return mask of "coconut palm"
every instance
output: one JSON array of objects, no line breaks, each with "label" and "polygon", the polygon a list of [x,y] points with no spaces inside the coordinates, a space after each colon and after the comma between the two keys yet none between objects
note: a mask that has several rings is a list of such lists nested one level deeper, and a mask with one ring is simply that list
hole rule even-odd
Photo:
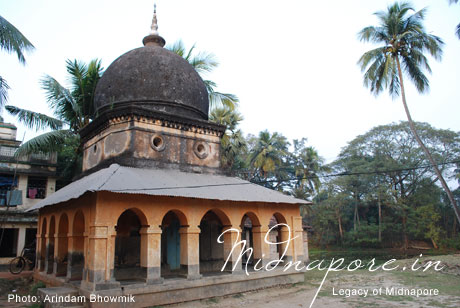
[{"label": "coconut palm", "polygon": [[271,134],[266,130],[260,132],[258,137],[255,142],[254,146],[251,150],[248,157],[249,165],[257,171],[262,177],[267,178],[268,174],[274,172],[283,165],[284,161],[288,154],[288,147],[289,143],[285,137],[276,132]]},{"label": "coconut palm", "polygon": [[[26,62],[24,54],[27,51],[31,51],[35,48],[28,39],[16,28],[4,18],[0,15],[0,49],[4,50],[9,53],[15,53],[17,56],[20,63],[25,64]],[[8,99],[8,93],[7,93],[10,88],[8,84],[5,79],[0,76],[0,108],[2,108],[6,103]]]},{"label": "coconut palm", "polygon": [[242,115],[238,112],[227,107],[218,107],[211,110],[209,119],[214,122],[226,126],[227,128],[221,140],[221,159],[223,167],[228,170],[232,168],[239,159],[241,160],[242,153],[246,150],[247,144],[245,139],[241,130],[236,128],[243,119]]},{"label": "coconut palm", "polygon": [[302,138],[301,140],[294,140],[294,155],[293,160],[294,172],[297,179],[296,188],[296,194],[301,195],[300,191],[304,191],[305,196],[309,197],[313,196],[317,192],[318,192],[321,185],[319,178],[319,173],[327,171],[327,169],[324,165],[324,160],[312,146],[306,146],[306,139]]},{"label": "coconut palm", "polygon": [[460,214],[454,198],[431,154],[417,133],[407,105],[403,80],[403,72],[415,85],[417,90],[422,93],[429,89],[429,82],[423,71],[432,72],[424,54],[428,53],[437,60],[441,60],[443,42],[440,38],[425,31],[423,21],[426,13],[426,9],[415,11],[410,4],[403,2],[397,2],[388,7],[387,11],[380,11],[374,14],[379,18],[379,25],[366,27],[359,32],[358,36],[361,41],[374,43],[383,45],[363,54],[358,62],[364,72],[364,85],[370,88],[371,92],[377,95],[386,87],[391,95],[395,97],[401,95],[402,101],[411,131],[419,145],[423,150],[428,158],[442,186],[445,190],[452,204],[458,220],[460,223]]},{"label": "coconut palm", "polygon": [[[102,73],[101,61],[96,59],[87,64],[74,60],[66,60],[66,66],[71,84],[70,89],[64,88],[57,80],[47,74],[41,81],[42,88],[45,92],[48,105],[54,112],[54,117],[48,116],[44,114],[12,106],[5,106],[6,110],[11,114],[16,116],[18,120],[30,128],[38,129],[50,129],[52,130],[40,135],[28,141],[21,145],[16,154],[23,155],[40,152],[45,153],[58,151],[68,138],[77,136],[80,129],[91,121],[94,116],[93,103],[93,98],[96,85]],[[75,150],[79,152],[80,148]]]},{"label": "coconut palm", "polygon": [[166,48],[182,57],[191,64],[200,75],[202,77],[208,91],[211,108],[222,107],[227,107],[232,110],[238,105],[239,100],[237,96],[233,94],[217,92],[215,89],[218,85],[214,82],[203,78],[206,74],[211,72],[219,65],[214,54],[205,52],[199,52],[195,54],[195,44],[187,51],[181,39],[172,45],[166,47]]}]

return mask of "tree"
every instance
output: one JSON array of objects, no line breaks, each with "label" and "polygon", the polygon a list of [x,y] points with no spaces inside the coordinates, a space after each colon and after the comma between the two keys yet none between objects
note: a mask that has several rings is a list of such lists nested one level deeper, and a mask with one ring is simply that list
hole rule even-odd
[{"label": "tree", "polygon": [[[17,55],[18,59],[21,64],[25,64],[26,62],[24,54],[27,51],[31,51],[35,48],[30,41],[16,28],[4,18],[0,15],[0,49],[4,50],[9,53],[14,53]],[[0,76],[0,108],[2,108],[6,103],[8,99],[8,93],[7,93],[10,88],[8,84],[4,78]]]},{"label": "tree", "polygon": [[242,155],[247,149],[247,143],[241,130],[237,128],[239,124],[243,119],[242,115],[235,110],[233,110],[225,106],[223,107],[218,107],[211,110],[209,119],[214,122],[226,126],[227,128],[221,140],[221,160],[223,168],[229,171],[236,169],[242,168],[244,163],[244,159]]},{"label": "tree", "polygon": [[[459,39],[460,39],[460,22],[456,27],[456,34]],[[449,0],[450,5],[451,4],[454,3],[458,3],[458,0]]]},{"label": "tree", "polygon": [[[295,189],[297,190],[296,196],[299,197],[303,195],[302,199],[306,199],[312,196],[318,192],[321,185],[319,177],[320,174],[328,170],[324,165],[324,160],[312,146],[307,146],[306,144],[307,138],[303,138],[300,140],[294,140],[293,142],[294,148],[291,165],[294,166],[294,173],[297,180]],[[300,194],[299,190],[305,192]]]},{"label": "tree", "polygon": [[396,2],[386,10],[375,13],[379,20],[379,26],[369,26],[361,30],[358,35],[361,41],[382,44],[384,45],[364,53],[358,61],[362,71],[366,71],[364,75],[364,85],[377,96],[384,88],[388,88],[390,94],[394,97],[401,95],[404,108],[411,130],[417,142],[428,158],[442,186],[446,192],[453,207],[458,220],[460,223],[460,213],[455,200],[434,159],[418,134],[407,105],[403,80],[403,72],[412,80],[420,93],[427,91],[429,87],[429,82],[423,71],[432,72],[424,53],[428,53],[437,60],[441,60],[443,42],[440,38],[425,31],[423,23],[426,12],[426,8],[416,12],[409,4],[404,2],[400,3]]},{"label": "tree", "polygon": [[214,54],[205,52],[200,52],[194,55],[195,49],[195,44],[187,51],[183,43],[180,39],[170,46],[166,46],[166,48],[182,57],[191,64],[200,75],[202,77],[208,92],[211,108],[222,107],[226,107],[233,111],[238,104],[239,100],[235,94],[223,93],[216,91],[217,85],[215,82],[204,78],[205,74],[213,71],[219,64]]},{"label": "tree", "polygon": [[77,164],[81,155],[82,151],[79,139],[79,130],[91,121],[94,117],[93,101],[96,85],[102,74],[101,60],[95,59],[86,64],[77,60],[66,60],[66,66],[71,86],[67,89],[51,76],[47,75],[41,80],[42,89],[45,91],[48,104],[53,111],[55,117],[48,116],[44,114],[12,106],[5,107],[8,112],[17,117],[19,121],[23,123],[30,128],[37,129],[51,129],[51,131],[42,134],[24,143],[17,151],[16,155],[26,155],[32,153],[42,152],[43,153],[59,151],[64,147],[73,147],[76,155],[71,163]]}]

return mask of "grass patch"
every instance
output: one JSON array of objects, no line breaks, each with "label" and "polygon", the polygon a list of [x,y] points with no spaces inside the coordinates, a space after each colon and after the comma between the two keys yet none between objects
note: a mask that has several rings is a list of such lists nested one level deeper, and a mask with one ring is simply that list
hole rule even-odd
[{"label": "grass patch", "polygon": [[237,299],[242,298],[245,296],[241,293],[239,293],[232,296],[232,297]]},{"label": "grass patch", "polygon": [[207,305],[208,304],[215,304],[219,303],[219,298],[215,297],[213,297],[206,300]]},{"label": "grass patch", "polygon": [[30,295],[35,295],[33,296],[37,295],[37,292],[39,288],[44,288],[47,286],[42,282],[40,281],[34,284],[30,287],[30,292],[29,290]]}]

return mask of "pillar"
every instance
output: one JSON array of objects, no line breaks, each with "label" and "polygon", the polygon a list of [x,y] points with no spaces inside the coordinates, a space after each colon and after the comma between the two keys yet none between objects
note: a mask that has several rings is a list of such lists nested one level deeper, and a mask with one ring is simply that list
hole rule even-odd
[{"label": "pillar", "polygon": [[[280,249],[280,254],[284,253],[286,249],[286,245],[289,245],[287,250],[285,254],[284,255],[284,261],[288,262],[293,260],[293,250],[294,244],[292,241],[288,243],[282,243]],[[280,234],[280,241],[283,242],[288,241],[290,235],[292,239],[292,226],[290,226],[291,231],[287,226],[280,226],[279,230]]]},{"label": "pillar", "polygon": [[[44,272],[45,274],[49,273],[53,265],[50,261],[49,259],[50,243],[50,236],[49,234],[45,234],[45,248],[44,267]],[[54,247],[53,248],[54,250]]]},{"label": "pillar", "polygon": [[20,227],[18,231],[17,248],[17,256],[20,256],[24,247],[25,243],[26,229],[25,227]]},{"label": "pillar", "polygon": [[266,234],[268,239],[268,227],[256,226],[252,230],[253,237],[254,257],[254,263],[256,268],[258,269],[265,266],[270,261],[270,246],[265,240]]},{"label": "pillar", "polygon": [[54,237],[54,247],[53,262],[53,266],[52,273],[55,277],[57,275],[58,265],[59,259],[58,261],[59,255],[59,249],[60,243],[59,239],[60,235],[59,236],[58,232],[55,232]]},{"label": "pillar", "polygon": [[152,284],[160,283],[164,280],[161,277],[161,236],[162,230],[158,227],[149,227],[143,226],[140,231],[141,237],[141,254],[140,259],[141,267],[145,269],[146,275],[146,284]]},{"label": "pillar", "polygon": [[187,279],[192,280],[201,278],[199,260],[199,240],[200,228],[192,228],[188,226],[184,226],[179,229],[180,239],[180,262],[181,268],[185,270],[187,274]]},{"label": "pillar", "polygon": [[81,287],[90,291],[95,291],[108,289],[119,288],[119,282],[117,282],[112,279],[114,251],[113,227],[98,225],[89,226],[88,246],[87,253],[87,268],[85,268],[85,280],[82,281]]},{"label": "pillar", "polygon": [[224,236],[223,235],[224,244],[223,242],[224,248],[224,261],[228,261],[225,270],[231,270],[233,274],[243,273],[242,264],[241,248],[241,244],[236,244],[241,241],[241,228],[232,228],[240,230],[238,232],[234,230],[228,230],[233,226],[224,226],[223,230]]},{"label": "pillar", "polygon": [[37,233],[36,236],[36,258],[35,271],[39,272],[42,265],[43,267],[41,257],[42,259],[42,240],[41,233]]},{"label": "pillar", "polygon": [[293,247],[293,255],[294,261],[306,261],[306,257],[304,251],[303,233],[302,224],[302,217],[300,216],[292,216],[292,222],[291,226],[293,233],[292,238],[294,238],[293,243],[292,241]]}]

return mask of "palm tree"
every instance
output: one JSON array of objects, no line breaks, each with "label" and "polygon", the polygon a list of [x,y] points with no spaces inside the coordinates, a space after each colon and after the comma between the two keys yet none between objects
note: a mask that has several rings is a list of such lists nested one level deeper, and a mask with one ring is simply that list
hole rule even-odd
[{"label": "palm tree", "polygon": [[[24,123],[27,127],[37,129],[50,129],[52,130],[40,135],[24,143],[17,151],[15,155],[25,155],[39,152],[46,153],[60,150],[63,144],[67,143],[67,138],[79,138],[78,133],[80,129],[91,121],[94,117],[93,102],[93,98],[96,85],[102,74],[101,60],[95,59],[86,64],[76,60],[66,60],[66,66],[70,79],[71,85],[70,89],[65,88],[57,80],[47,74],[41,81],[41,85],[46,94],[46,98],[49,106],[53,111],[55,117],[48,116],[44,114],[12,106],[5,106],[6,110],[11,114],[16,116],[20,122]],[[81,148],[76,148],[77,153],[80,153]],[[72,144],[78,144],[73,141]]]},{"label": "palm tree", "polygon": [[306,139],[302,138],[301,140],[294,140],[294,156],[293,158],[294,172],[297,179],[296,190],[301,190],[295,193],[302,196],[301,191],[305,191],[305,196],[309,197],[313,196],[317,192],[318,192],[321,185],[319,178],[319,173],[327,171],[327,169],[324,165],[324,160],[312,146],[306,146]]},{"label": "palm tree", "polygon": [[[25,64],[26,62],[24,52],[28,51],[32,51],[34,47],[26,37],[16,28],[4,18],[0,15],[0,49],[2,49],[9,53],[16,53],[18,59],[21,64]],[[4,78],[0,76],[0,108],[2,108],[6,103],[8,99],[8,93],[7,93],[10,88],[8,84]]]},{"label": "palm tree", "polygon": [[394,97],[401,95],[404,108],[411,131],[419,145],[423,150],[428,158],[442,186],[445,190],[451,202],[458,220],[460,223],[460,214],[455,199],[431,154],[418,135],[407,105],[403,80],[403,72],[413,81],[418,91],[422,93],[428,90],[429,82],[423,71],[432,72],[424,53],[428,53],[437,60],[441,60],[443,42],[439,37],[426,33],[423,23],[426,9],[415,11],[410,4],[404,2],[400,3],[396,2],[386,10],[375,13],[379,20],[379,26],[372,26],[366,27],[359,32],[358,36],[361,41],[382,44],[382,46],[364,53],[358,62],[364,72],[364,85],[377,96],[384,88],[388,88],[390,94]]},{"label": "palm tree", "polygon": [[242,161],[242,153],[246,151],[247,145],[246,141],[241,130],[236,128],[243,119],[242,115],[238,112],[227,107],[218,107],[211,110],[209,119],[214,122],[226,126],[227,128],[221,140],[221,161],[224,168],[228,170],[232,169],[238,160]]},{"label": "palm tree", "polygon": [[219,65],[214,54],[205,52],[200,52],[194,55],[195,49],[195,44],[187,51],[182,41],[180,40],[171,45],[166,47],[166,48],[182,57],[191,64],[200,75],[202,77],[208,91],[211,108],[222,107],[227,107],[233,111],[238,104],[239,100],[237,96],[233,94],[223,93],[215,91],[217,84],[210,80],[203,78],[205,74],[211,72]]},{"label": "palm tree", "polygon": [[267,178],[268,174],[274,172],[283,165],[284,161],[288,154],[288,148],[289,143],[285,137],[276,132],[271,134],[266,130],[260,132],[254,146],[251,150],[248,157],[249,165],[255,169],[262,177]]},{"label": "palm tree", "polygon": [[[459,23],[456,28],[456,34],[459,39],[460,39],[460,23]],[[450,5],[451,4],[454,3],[458,3],[458,0],[449,0]]]}]

